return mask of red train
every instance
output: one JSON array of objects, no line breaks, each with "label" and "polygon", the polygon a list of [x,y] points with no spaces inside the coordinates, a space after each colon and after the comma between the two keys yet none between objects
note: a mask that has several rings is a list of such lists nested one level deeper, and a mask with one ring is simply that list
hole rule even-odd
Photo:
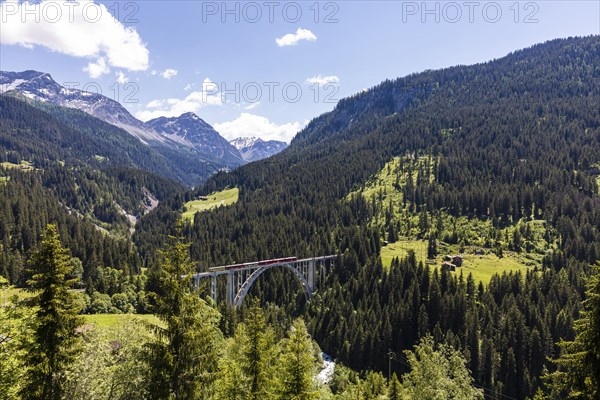
[{"label": "red train", "polygon": [[282,258],[272,259],[246,263],[229,265],[222,267],[216,267],[216,268],[225,270],[238,269],[255,266],[264,266],[274,264],[296,261],[298,257],[288,257]]},{"label": "red train", "polygon": [[283,263],[287,262],[296,261],[297,259],[297,257],[287,257],[285,258],[281,258],[275,259],[265,260],[258,262],[258,265],[261,266],[279,263]]}]

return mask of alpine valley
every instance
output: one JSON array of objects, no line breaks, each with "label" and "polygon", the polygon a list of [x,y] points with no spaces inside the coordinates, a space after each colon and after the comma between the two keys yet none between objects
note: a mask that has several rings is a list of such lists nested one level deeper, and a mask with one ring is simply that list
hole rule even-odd
[{"label": "alpine valley", "polygon": [[[154,314],[161,319],[147,339],[152,345],[135,347],[138,356],[108,365],[126,375],[129,386],[115,388],[134,395],[113,398],[258,399],[525,399],[598,398],[600,289],[594,266],[600,259],[600,36],[551,40],[484,63],[426,71],[386,81],[339,101],[333,110],[314,118],[289,143],[257,139],[255,132],[229,142],[195,113],[141,122],[121,105],[107,97],[60,86],[47,72],[0,72],[0,275],[18,290],[37,280],[31,273],[48,241],[41,242],[48,223],[56,224],[61,241],[71,254],[67,278],[73,280],[83,314]],[[254,279],[240,310],[210,299],[210,285],[200,286],[201,299],[172,293],[191,293],[191,274],[218,266],[292,257],[308,258],[337,254],[336,260],[319,273],[316,292],[307,300],[304,286],[288,268],[273,268]],[[142,364],[130,360],[152,358],[151,371],[195,354],[203,362],[179,375],[135,375]],[[94,387],[86,358],[81,358],[75,369],[60,376],[90,376],[70,386],[73,399]],[[194,396],[166,394],[160,390],[185,376],[194,376]],[[336,360],[332,377],[318,381],[314,359],[322,351]],[[122,341],[106,341],[106,357],[128,357]],[[168,336],[187,321],[195,321],[189,334]],[[302,377],[286,367],[308,357]],[[174,357],[166,343],[178,343],[191,343]],[[296,397],[289,382],[300,382],[308,388]],[[214,286],[218,299],[226,298],[225,282]],[[83,350],[94,357],[101,351],[90,345]],[[147,388],[127,392],[139,382],[149,382]],[[179,304],[175,315],[166,304]]]}]

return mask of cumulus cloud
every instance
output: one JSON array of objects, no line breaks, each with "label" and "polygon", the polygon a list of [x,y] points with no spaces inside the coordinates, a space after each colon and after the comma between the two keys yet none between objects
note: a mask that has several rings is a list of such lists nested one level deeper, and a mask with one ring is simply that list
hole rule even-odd
[{"label": "cumulus cloud", "polygon": [[84,69],[89,75],[91,78],[95,79],[100,77],[110,72],[110,69],[106,63],[105,58],[101,57],[95,62],[90,62]]},{"label": "cumulus cloud", "polygon": [[147,70],[149,61],[149,52],[136,30],[126,27],[113,17],[105,5],[96,3],[92,0],[64,1],[19,2],[14,0],[8,0],[0,4],[0,11],[2,30],[0,37],[0,45],[18,45],[29,48],[40,46],[67,55],[95,60],[89,63],[85,70],[98,76],[108,73],[110,67],[120,68],[132,71]]},{"label": "cumulus cloud", "polygon": [[312,41],[316,41],[317,39],[313,32],[307,29],[298,28],[296,33],[290,33],[285,35],[280,38],[274,39],[279,47],[289,46],[293,46],[297,44],[303,40]]},{"label": "cumulus cloud", "polygon": [[315,84],[315,83],[322,86],[331,83],[335,84],[339,84],[341,82],[340,81],[339,77],[333,75],[331,76],[327,76],[317,75],[307,79],[306,82],[310,84]]},{"label": "cumulus cloud", "polygon": [[178,74],[178,71],[174,69],[170,68],[166,68],[161,74],[161,76],[165,79],[169,80],[170,79]]},{"label": "cumulus cloud", "polygon": [[268,118],[250,113],[242,113],[239,117],[232,121],[214,124],[214,128],[224,137],[229,140],[241,137],[248,137],[252,136],[259,137],[264,140],[281,140],[289,143],[298,131],[302,129],[303,125],[299,122],[292,122],[279,125],[270,121]]},{"label": "cumulus cloud", "polygon": [[119,84],[123,85],[129,82],[129,80],[127,76],[121,71],[118,71],[116,74],[117,78],[116,80]]},{"label": "cumulus cloud", "polygon": [[191,112],[198,113],[200,109],[210,105],[219,106],[223,104],[223,100],[217,84],[207,77],[202,83],[201,90],[191,92],[186,97],[182,98],[155,99],[146,104],[146,110],[136,113],[136,117],[144,122],[161,116],[170,117],[176,117],[184,113]]}]

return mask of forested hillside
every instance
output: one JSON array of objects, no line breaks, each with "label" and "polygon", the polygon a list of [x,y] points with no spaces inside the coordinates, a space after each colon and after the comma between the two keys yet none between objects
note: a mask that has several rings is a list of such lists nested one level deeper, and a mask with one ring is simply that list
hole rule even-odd
[{"label": "forested hillside", "polygon": [[1,145],[7,150],[0,156],[0,161],[10,161],[18,163],[22,160],[29,160],[42,166],[50,162],[59,161],[75,165],[90,165],[94,167],[119,166],[136,167],[182,183],[192,185],[202,181],[217,171],[218,167],[199,159],[191,153],[182,152],[178,153],[176,149],[149,147],[123,130],[89,115],[81,111],[27,99],[16,92],[8,92],[0,96]]},{"label": "forested hillside", "polygon": [[[285,256],[308,256],[340,252],[341,260],[317,295],[303,311],[311,332],[326,351],[357,369],[385,369],[388,349],[400,353],[429,331],[437,341],[450,343],[464,353],[477,383],[493,397],[525,398],[537,392],[542,371],[556,368],[548,359],[557,356],[559,339],[573,339],[572,319],[577,318],[589,264],[600,258],[600,203],[597,180],[600,151],[600,39],[596,37],[557,40],[517,52],[489,63],[424,72],[384,83],[340,102],[333,111],[313,120],[281,154],[214,177],[198,193],[207,194],[233,186],[241,190],[237,204],[198,215],[185,232],[192,244],[192,256],[203,266]],[[533,220],[542,221],[557,234],[556,246],[547,248],[538,265],[527,272],[492,277],[488,285],[480,285],[471,278],[417,263],[415,257],[393,261],[388,271],[382,267],[379,253],[390,231],[401,229],[413,239],[424,238],[443,246],[452,233],[447,225],[435,223],[441,217],[488,222],[498,232],[509,227],[510,237],[497,238],[499,243],[512,242],[510,250],[522,253],[519,226]],[[411,174],[411,184],[397,187],[404,199],[403,212],[395,212],[378,225],[372,222],[389,207],[383,192],[379,202],[355,194],[394,157],[431,159],[426,168],[402,170],[399,175]],[[142,220],[134,237],[147,259],[163,236],[186,198],[180,198],[159,207]],[[292,276],[272,273],[260,278],[251,293],[284,306],[289,312],[304,304]],[[422,219],[418,231],[406,229],[404,212]],[[495,240],[481,246],[492,252]]]},{"label": "forested hillside", "polygon": [[0,233],[1,246],[0,271],[12,284],[23,285],[29,277],[24,270],[31,251],[39,241],[47,223],[56,223],[78,264],[78,287],[94,287],[97,267],[112,267],[124,271],[128,275],[139,274],[142,261],[130,240],[130,235],[137,220],[161,202],[184,188],[174,181],[146,171],[160,172],[167,176],[176,176],[176,171],[170,168],[161,156],[121,130],[78,111],[48,105],[44,111],[10,96],[1,95],[0,100]]}]

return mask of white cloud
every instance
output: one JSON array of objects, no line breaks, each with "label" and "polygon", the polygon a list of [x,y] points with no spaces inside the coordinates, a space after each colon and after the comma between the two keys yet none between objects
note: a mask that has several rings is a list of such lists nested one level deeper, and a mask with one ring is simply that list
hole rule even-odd
[{"label": "white cloud", "polygon": [[194,84],[189,83],[184,87],[184,91],[188,91],[192,89],[194,86]]},{"label": "white cloud", "polygon": [[202,83],[201,90],[191,92],[186,97],[181,99],[177,98],[157,99],[150,101],[146,106],[146,110],[136,113],[136,117],[143,121],[147,121],[161,116],[170,117],[175,117],[188,112],[198,113],[200,109],[210,105],[219,106],[223,104],[223,100],[217,84],[207,77]]},{"label": "white cloud", "polygon": [[91,78],[95,79],[100,77],[110,72],[110,69],[106,63],[105,58],[101,57],[95,62],[90,62],[83,70],[87,72]]},{"label": "white cloud", "polygon": [[121,71],[118,71],[116,74],[117,78],[116,80],[119,84],[123,85],[129,82],[129,80],[127,76]]},{"label": "white cloud", "polygon": [[163,100],[152,100],[145,106],[148,108],[159,108],[163,104]]},{"label": "white cloud", "polygon": [[30,48],[42,46],[56,52],[82,58],[95,59],[97,62],[91,62],[86,69],[89,73],[103,74],[108,67],[122,68],[131,71],[142,71],[148,68],[149,52],[136,30],[124,26],[113,17],[105,5],[96,3],[92,0],[64,1],[21,2],[9,0],[0,4],[0,12],[2,28],[0,44],[7,45],[18,45]]},{"label": "white cloud", "polygon": [[255,108],[256,108],[261,105],[261,102],[259,101],[257,102],[251,103],[243,107],[246,110],[251,110]]},{"label": "white cloud", "polygon": [[339,84],[340,82],[340,78],[334,75],[332,76],[323,76],[319,74],[320,75],[317,75],[307,79],[306,82],[310,84],[315,84],[315,83],[322,86],[328,84],[328,83]]},{"label": "white cloud", "polygon": [[178,71],[174,69],[170,68],[168,68],[160,74],[165,79],[169,80],[170,79],[178,74]]},{"label": "white cloud", "polygon": [[239,137],[259,137],[264,140],[279,140],[289,142],[304,125],[299,122],[292,122],[278,125],[270,121],[265,117],[248,113],[241,113],[241,115],[235,120],[218,124],[214,124],[214,128],[224,137],[229,140],[232,140]]},{"label": "white cloud", "polygon": [[312,41],[316,41],[317,38],[310,30],[306,29],[298,28],[295,34],[293,33],[287,34],[280,38],[275,39],[277,45],[281,47],[286,46],[293,46],[297,44],[302,40]]}]

